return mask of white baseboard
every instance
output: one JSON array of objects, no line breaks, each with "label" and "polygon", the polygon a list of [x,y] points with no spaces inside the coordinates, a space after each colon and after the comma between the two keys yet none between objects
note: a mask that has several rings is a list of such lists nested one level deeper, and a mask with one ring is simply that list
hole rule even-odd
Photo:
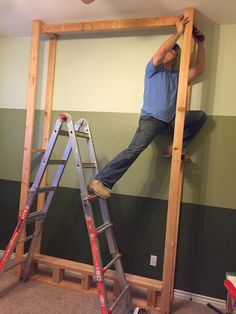
[{"label": "white baseboard", "polygon": [[[174,292],[174,297],[179,299],[190,300],[196,302],[196,303],[205,304],[209,303],[218,308],[224,309],[226,306],[226,301],[224,300],[213,298],[206,296],[196,294],[187,292],[186,291],[178,290],[175,289]],[[1,259],[4,253],[4,250],[0,250],[0,257]],[[13,259],[15,255],[15,253],[13,253],[11,258]]]},{"label": "white baseboard", "polygon": [[175,288],[174,293],[174,297],[180,299],[190,300],[196,302],[196,303],[205,304],[209,303],[216,307],[221,309],[225,309],[226,307],[226,301],[221,299],[218,299],[206,296],[196,294],[187,292],[186,291],[176,290]]}]

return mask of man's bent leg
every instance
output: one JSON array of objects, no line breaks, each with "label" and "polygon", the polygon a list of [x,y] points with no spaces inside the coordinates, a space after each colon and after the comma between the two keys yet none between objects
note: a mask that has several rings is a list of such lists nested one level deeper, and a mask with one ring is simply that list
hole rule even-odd
[{"label": "man's bent leg", "polygon": [[[207,118],[206,114],[202,111],[187,111],[185,115],[184,133],[183,136],[183,146],[182,157],[184,160],[185,153],[185,149],[204,124],[205,123]],[[164,151],[164,156],[168,157],[172,157],[173,144],[169,145]],[[173,139],[174,132],[175,120],[175,119],[170,123],[169,127],[169,131],[171,134]]]},{"label": "man's bent leg", "polygon": [[198,110],[200,111],[190,111],[186,112],[185,119],[184,131],[183,142],[183,147],[186,148],[187,146],[192,140],[202,127],[205,123],[207,119],[205,112]]}]

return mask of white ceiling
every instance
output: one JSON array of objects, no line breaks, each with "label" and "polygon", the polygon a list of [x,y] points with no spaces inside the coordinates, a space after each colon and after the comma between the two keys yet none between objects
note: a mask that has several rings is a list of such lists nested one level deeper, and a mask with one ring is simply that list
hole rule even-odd
[{"label": "white ceiling", "polygon": [[186,7],[194,7],[197,11],[197,16],[200,21],[207,20],[219,24],[236,24],[236,0],[145,0],[96,0],[89,4],[85,4],[80,0],[0,0],[0,36],[19,36],[31,34],[31,23],[33,19],[40,19],[46,23],[90,21],[132,18],[141,17],[153,17],[177,15],[181,14]]}]

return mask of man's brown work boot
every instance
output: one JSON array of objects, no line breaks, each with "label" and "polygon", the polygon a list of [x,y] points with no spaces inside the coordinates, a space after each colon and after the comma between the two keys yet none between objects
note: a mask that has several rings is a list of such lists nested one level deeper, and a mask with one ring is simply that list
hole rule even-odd
[{"label": "man's brown work boot", "polygon": [[102,182],[96,179],[95,179],[91,181],[89,185],[89,189],[95,193],[95,194],[104,199],[106,199],[110,197],[111,196],[109,192],[108,193],[108,189],[104,186]]}]

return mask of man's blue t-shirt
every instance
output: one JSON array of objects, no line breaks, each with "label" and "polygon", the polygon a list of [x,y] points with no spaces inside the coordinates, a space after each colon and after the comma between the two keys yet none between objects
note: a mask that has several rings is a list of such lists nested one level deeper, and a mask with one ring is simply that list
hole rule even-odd
[{"label": "man's blue t-shirt", "polygon": [[169,122],[173,119],[175,115],[176,105],[177,92],[178,88],[178,82],[179,72],[175,70],[171,71],[164,68],[163,64],[159,65],[156,69],[153,65],[152,60],[150,60],[146,67],[145,75],[144,90],[144,101],[143,106],[141,110],[141,115],[147,115],[156,118],[165,122]]}]

